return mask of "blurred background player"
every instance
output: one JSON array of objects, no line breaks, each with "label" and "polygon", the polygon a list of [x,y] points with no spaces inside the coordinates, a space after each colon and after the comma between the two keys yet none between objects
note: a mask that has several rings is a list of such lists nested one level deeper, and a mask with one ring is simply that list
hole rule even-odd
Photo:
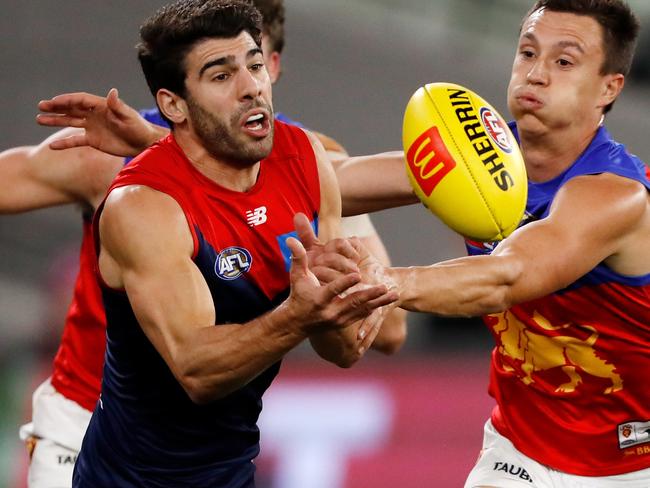
[{"label": "blurred background player", "polygon": [[[62,151],[51,150],[50,142],[81,133],[73,129],[62,129],[36,146],[17,147],[0,153],[0,213],[17,213],[45,207],[74,203],[80,205],[83,227],[82,242],[79,257],[79,272],[75,284],[73,297],[65,321],[61,342],[54,360],[51,376],[34,393],[31,423],[21,428],[21,437],[26,443],[31,454],[28,481],[30,487],[58,488],[70,486],[75,459],[92,412],[99,396],[105,346],[105,316],[92,265],[95,253],[90,231],[90,220],[95,209],[104,196],[111,181],[124,164],[124,158],[88,147],[78,147]],[[372,347],[390,354],[397,351],[404,341],[406,332],[403,314],[399,310],[382,329]],[[263,45],[279,45],[281,50],[284,43],[284,14],[282,2],[268,2],[261,0],[255,3],[265,12],[271,12],[271,26],[264,25]],[[375,232],[366,233],[369,222],[365,217],[365,225],[352,231],[375,249],[381,260],[383,247]],[[272,79],[277,79],[280,66],[279,52],[271,51],[270,64],[276,72]],[[318,135],[330,150],[340,155],[344,150],[329,138]],[[156,110],[142,112],[148,119],[158,124],[165,123]],[[279,41],[272,43],[267,39],[270,32],[279,37]]]}]

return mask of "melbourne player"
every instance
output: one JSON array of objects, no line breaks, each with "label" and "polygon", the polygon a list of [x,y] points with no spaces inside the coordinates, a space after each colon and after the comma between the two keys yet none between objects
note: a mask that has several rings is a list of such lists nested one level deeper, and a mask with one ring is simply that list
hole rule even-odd
[{"label": "melbourne player", "polygon": [[[71,486],[73,463],[59,461],[76,458],[93,409],[99,396],[105,346],[106,322],[100,291],[93,273],[95,250],[90,230],[90,218],[103,198],[110,183],[124,163],[123,158],[87,147],[78,147],[59,152],[49,148],[50,143],[69,136],[74,137],[79,135],[75,130],[65,129],[43,141],[40,145],[16,148],[0,153],[0,171],[1,177],[0,211],[4,213],[25,211],[49,206],[75,203],[81,205],[83,229],[78,275],[71,304],[66,318],[60,346],[55,358],[51,377],[37,389],[33,396],[32,421],[21,428],[21,435],[31,450],[28,483],[30,487],[45,488]],[[281,2],[260,0],[256,3],[263,13],[270,12],[268,24],[265,17],[263,43],[273,57],[269,64],[278,67],[280,43],[267,39],[273,32],[283,42]],[[382,327],[372,347],[387,352],[395,352],[404,341],[405,327],[403,319]],[[329,150],[339,152],[343,149],[328,137],[316,133]],[[143,112],[146,118],[156,124],[166,124],[156,110]],[[368,239],[381,243],[375,233],[368,233]],[[146,139],[156,138],[158,133],[154,131]],[[118,153],[126,151],[112,148]],[[353,232],[359,234],[359,226]]]}]

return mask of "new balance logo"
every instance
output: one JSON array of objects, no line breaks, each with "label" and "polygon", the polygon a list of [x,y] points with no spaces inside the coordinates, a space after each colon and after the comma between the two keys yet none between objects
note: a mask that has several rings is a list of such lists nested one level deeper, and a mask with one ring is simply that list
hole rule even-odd
[{"label": "new balance logo", "polygon": [[251,211],[251,210],[246,211],[247,222],[249,226],[253,227],[263,224],[267,221],[267,209],[265,206],[261,206]]}]

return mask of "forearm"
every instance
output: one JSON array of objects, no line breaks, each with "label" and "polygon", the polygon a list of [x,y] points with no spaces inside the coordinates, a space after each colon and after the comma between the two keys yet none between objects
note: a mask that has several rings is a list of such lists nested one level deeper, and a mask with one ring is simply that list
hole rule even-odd
[{"label": "forearm", "polygon": [[516,299],[516,287],[521,281],[522,275],[520,266],[512,259],[493,256],[473,256],[451,260],[425,267],[390,268],[388,272],[397,284],[400,296],[398,305],[406,310],[429,313],[446,316],[476,316],[501,311],[511,306]]},{"label": "forearm", "polygon": [[126,156],[135,156],[169,134],[170,130],[167,128],[152,123],[148,123],[148,127],[146,132],[143,132],[141,141],[140,145],[133,148],[133,154],[125,155]]},{"label": "forearm", "polygon": [[[38,156],[38,146],[22,147],[10,149],[0,153],[0,214],[18,213],[46,207],[75,202],[75,196],[55,186],[54,182],[48,181],[43,177]],[[45,161],[41,164],[49,163]]]},{"label": "forearm", "polygon": [[369,156],[351,157],[337,166],[336,173],[340,188],[342,200],[342,216],[356,215],[419,202],[412,189],[408,180],[404,166],[403,153],[399,152],[391,152]]},{"label": "forearm", "polygon": [[245,324],[225,324],[201,328],[180,348],[174,354],[175,371],[179,380],[195,403],[206,403],[223,397],[244,386],[273,364],[282,359],[284,355],[301,343],[307,336],[296,326],[295,318],[283,303],[277,308]]},{"label": "forearm", "polygon": [[365,351],[360,350],[361,342],[357,336],[359,328],[359,323],[355,323],[344,329],[338,330],[321,331],[311,334],[309,338],[312,347],[320,357],[343,368],[351,367],[355,363],[362,357]]}]

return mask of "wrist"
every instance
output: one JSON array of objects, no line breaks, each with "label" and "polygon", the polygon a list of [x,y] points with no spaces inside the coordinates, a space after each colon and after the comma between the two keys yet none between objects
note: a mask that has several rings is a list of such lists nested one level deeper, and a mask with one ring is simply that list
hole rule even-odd
[{"label": "wrist", "polygon": [[164,137],[169,133],[169,130],[165,128],[149,122],[148,132],[147,136],[142,142],[141,152],[143,151]]},{"label": "wrist", "polygon": [[271,312],[273,327],[293,336],[298,340],[301,341],[307,338],[310,332],[308,329],[304,314],[299,311],[293,300],[290,296]]},{"label": "wrist", "polygon": [[387,267],[384,271],[387,277],[387,281],[391,284],[390,289],[396,291],[398,294],[398,299],[394,304],[395,307],[401,307],[406,302],[407,302],[413,287],[409,285],[412,282],[410,268],[400,267]]}]

